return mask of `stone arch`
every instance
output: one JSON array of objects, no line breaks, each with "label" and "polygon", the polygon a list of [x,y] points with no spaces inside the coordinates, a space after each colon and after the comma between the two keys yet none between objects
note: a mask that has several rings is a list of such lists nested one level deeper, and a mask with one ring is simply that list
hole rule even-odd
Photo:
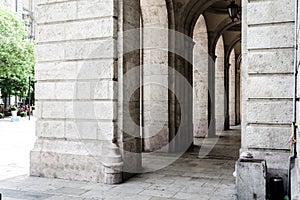
[{"label": "stone arch", "polygon": [[225,31],[232,27],[236,25],[240,25],[241,23],[240,21],[236,21],[232,22],[233,21],[229,18],[226,18],[217,26],[214,32],[210,34],[209,39],[210,42],[209,47],[209,51],[213,56],[215,53],[215,48],[219,39]]},{"label": "stone arch", "polygon": [[208,133],[208,56],[207,52],[208,48],[208,38],[206,25],[206,21],[203,15],[200,15],[195,26],[193,34],[193,38],[195,45],[193,56],[193,67],[194,65],[193,72],[193,119],[194,137],[205,137]]},{"label": "stone arch", "polygon": [[214,0],[204,1],[202,2],[198,0],[191,0],[185,7],[183,13],[182,12],[183,18],[182,16],[183,22],[181,22],[185,25],[184,28],[184,29],[189,36],[193,36],[191,34],[193,33],[194,27],[200,15],[204,13],[204,11],[212,5],[221,0]]},{"label": "stone arch", "polygon": [[225,57],[226,57],[226,62],[229,62],[230,55],[232,51],[237,43],[241,42],[241,35],[238,36],[232,41],[231,42],[228,46]]}]

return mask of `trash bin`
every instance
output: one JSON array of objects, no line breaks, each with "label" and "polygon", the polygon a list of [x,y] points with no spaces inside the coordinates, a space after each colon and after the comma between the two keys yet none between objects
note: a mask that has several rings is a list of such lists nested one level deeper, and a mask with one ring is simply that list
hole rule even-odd
[{"label": "trash bin", "polygon": [[270,200],[283,200],[284,198],[284,192],[283,179],[280,177],[271,177],[270,180]]}]

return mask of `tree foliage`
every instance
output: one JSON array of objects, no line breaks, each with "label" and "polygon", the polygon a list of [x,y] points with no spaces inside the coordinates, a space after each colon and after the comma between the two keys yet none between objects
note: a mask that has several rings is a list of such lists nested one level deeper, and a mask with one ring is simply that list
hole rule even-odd
[{"label": "tree foliage", "polygon": [[29,84],[28,85],[29,76],[34,77],[34,43],[27,38],[28,35],[25,30],[25,22],[18,19],[15,13],[13,13],[5,9],[0,7],[0,86],[2,97],[8,97],[9,95],[13,95],[21,97],[25,97],[27,96]]}]

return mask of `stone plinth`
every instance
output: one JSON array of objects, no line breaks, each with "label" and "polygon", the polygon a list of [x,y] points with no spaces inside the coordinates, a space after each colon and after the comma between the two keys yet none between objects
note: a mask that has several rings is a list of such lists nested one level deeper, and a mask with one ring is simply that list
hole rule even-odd
[{"label": "stone plinth", "polygon": [[266,189],[267,179],[266,181],[267,173],[267,169],[266,162],[265,160],[255,159],[239,159],[237,162],[236,166],[237,174],[236,182],[237,186],[237,195],[239,200],[247,200],[251,199],[264,200],[266,199]]}]

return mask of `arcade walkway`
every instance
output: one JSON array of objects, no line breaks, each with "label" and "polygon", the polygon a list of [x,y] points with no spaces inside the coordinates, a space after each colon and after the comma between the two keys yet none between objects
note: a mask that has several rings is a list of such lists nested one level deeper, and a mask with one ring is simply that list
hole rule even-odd
[{"label": "arcade walkway", "polygon": [[[240,130],[238,126],[232,130],[220,133],[221,136],[212,150],[208,155],[201,159],[197,158],[199,153],[199,147],[195,146],[175,162],[169,166],[155,172],[141,174],[136,176],[125,183],[118,185],[107,185],[96,183],[89,183],[77,181],[58,180],[42,178],[30,177],[27,174],[0,181],[0,191],[4,200],[27,199],[33,200],[37,199],[40,200],[45,199],[50,200],[108,199],[152,200],[165,199],[229,200],[235,199],[235,180],[232,175],[240,146]],[[212,141],[208,141],[206,147],[209,147]],[[201,138],[196,143],[202,143]]]}]

